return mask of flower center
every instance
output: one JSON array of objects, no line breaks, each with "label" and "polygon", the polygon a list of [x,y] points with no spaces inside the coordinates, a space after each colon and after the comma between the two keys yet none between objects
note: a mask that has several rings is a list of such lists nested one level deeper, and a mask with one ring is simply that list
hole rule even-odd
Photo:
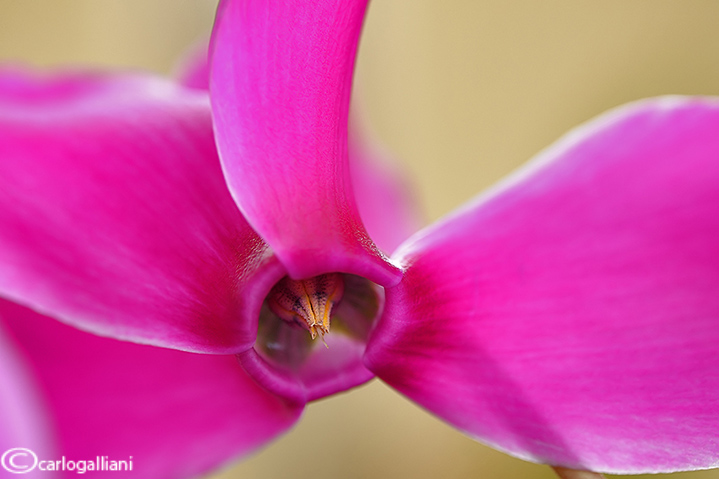
[{"label": "flower center", "polygon": [[270,310],[281,319],[290,323],[298,324],[309,331],[313,340],[320,334],[324,341],[324,335],[329,333],[331,313],[335,305],[342,299],[344,291],[344,280],[341,274],[335,273],[330,273],[303,280],[294,280],[288,277],[284,278],[274,286],[267,298],[267,304]]},{"label": "flower center", "polygon": [[[323,378],[329,378],[349,369],[363,369],[362,357],[368,336],[382,308],[384,297],[383,288],[360,276],[342,273],[330,273],[303,280],[294,280],[285,276],[271,289],[263,304],[258,323],[258,334],[254,349],[270,369],[297,377],[307,386]],[[328,348],[317,347],[318,342],[313,340],[319,336]],[[333,334],[328,334],[331,326]]]}]

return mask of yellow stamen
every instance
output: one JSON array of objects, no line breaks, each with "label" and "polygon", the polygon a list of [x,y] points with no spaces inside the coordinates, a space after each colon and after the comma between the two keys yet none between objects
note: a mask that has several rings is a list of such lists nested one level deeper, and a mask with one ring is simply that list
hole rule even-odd
[{"label": "yellow stamen", "polygon": [[313,340],[320,334],[324,343],[324,334],[329,333],[332,308],[342,297],[344,290],[344,283],[341,273],[330,273],[303,280],[293,280],[288,277],[284,278],[275,285],[268,296],[267,303],[271,311],[285,321],[297,323],[308,329]]}]

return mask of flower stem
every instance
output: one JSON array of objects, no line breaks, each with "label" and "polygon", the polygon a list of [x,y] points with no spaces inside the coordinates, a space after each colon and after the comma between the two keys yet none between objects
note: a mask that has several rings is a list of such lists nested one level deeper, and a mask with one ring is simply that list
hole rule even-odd
[{"label": "flower stem", "polygon": [[568,469],[560,467],[553,467],[552,468],[557,474],[561,479],[605,479],[603,474],[593,472],[576,470]]}]

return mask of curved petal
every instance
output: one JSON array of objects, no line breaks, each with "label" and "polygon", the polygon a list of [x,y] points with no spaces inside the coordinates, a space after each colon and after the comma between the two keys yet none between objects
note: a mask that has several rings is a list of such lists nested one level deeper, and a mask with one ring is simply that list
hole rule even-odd
[{"label": "curved petal", "polygon": [[[37,386],[33,380],[29,367],[11,339],[6,336],[1,320],[3,312],[0,312],[0,455],[4,455],[1,466],[12,468],[9,456],[5,456],[5,452],[17,448],[29,449],[39,457],[51,457],[54,452],[53,435],[45,406]],[[14,462],[18,467],[18,472],[32,466],[31,457],[28,452],[17,450],[20,454]],[[32,477],[32,473],[23,472],[24,477]]]},{"label": "curved petal", "polygon": [[411,190],[409,183],[394,160],[377,145],[366,139],[370,136],[362,130],[358,115],[350,115],[349,155],[351,179],[358,209],[364,225],[377,246],[386,252],[391,253],[405,240],[420,228],[421,224],[418,204]]},{"label": "curved petal", "polygon": [[209,79],[208,44],[208,40],[201,40],[191,47],[185,53],[176,68],[175,77],[177,82],[186,87],[205,91],[209,90]]},{"label": "curved petal", "polygon": [[[421,222],[416,200],[411,190],[409,183],[394,160],[376,144],[367,140],[369,134],[361,127],[360,114],[350,114],[348,143],[350,175],[358,211],[364,225],[375,244],[384,252],[390,253],[406,239],[420,228]],[[209,89],[209,66],[207,54],[208,46],[204,41],[188,51],[181,63],[176,74],[179,82],[185,86],[203,90]]]},{"label": "curved petal", "polygon": [[715,100],[667,98],[638,103],[607,115],[570,134],[501,187],[400,247],[400,258],[407,268],[403,283],[387,290],[386,312],[373,335],[365,359],[370,369],[385,381],[468,434],[519,457],[571,468],[624,473],[676,471],[719,466],[719,294],[719,103]]},{"label": "curved petal", "polygon": [[47,78],[16,70],[0,72],[0,295],[97,334],[175,348],[216,353],[239,352],[250,348],[255,341],[257,317],[266,292],[284,274],[263,241],[254,233],[238,211],[227,190],[215,150],[207,94],[181,88],[159,79],[139,76],[105,76],[75,73]]},{"label": "curved petal", "polygon": [[111,460],[133,460],[132,477],[152,479],[195,477],[247,454],[289,428],[298,419],[302,405],[290,405],[258,386],[242,369],[234,356],[196,354],[136,344],[98,337],[72,328],[9,302],[0,300],[0,315],[30,360],[48,398],[60,435],[60,452],[70,460],[94,460],[98,456]]},{"label": "curved petal", "polygon": [[397,284],[402,273],[386,259],[368,236],[361,222],[352,193],[347,160],[347,118],[352,75],[357,44],[367,0],[338,1],[334,0],[273,2],[225,0],[220,6],[212,40],[210,89],[217,140],[223,167],[232,194],[251,225],[271,246],[292,277],[299,279],[330,272],[345,272],[363,276],[383,286]]}]

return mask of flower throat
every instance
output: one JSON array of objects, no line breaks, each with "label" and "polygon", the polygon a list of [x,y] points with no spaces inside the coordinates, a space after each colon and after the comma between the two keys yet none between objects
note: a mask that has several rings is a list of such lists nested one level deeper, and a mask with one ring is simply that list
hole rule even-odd
[{"label": "flower throat", "polygon": [[267,304],[270,310],[283,320],[292,323],[298,324],[309,331],[313,340],[320,334],[324,342],[324,335],[329,333],[332,310],[337,303],[341,300],[344,293],[344,280],[341,274],[335,273],[329,273],[302,280],[295,280],[285,277],[274,286],[267,299]]}]

